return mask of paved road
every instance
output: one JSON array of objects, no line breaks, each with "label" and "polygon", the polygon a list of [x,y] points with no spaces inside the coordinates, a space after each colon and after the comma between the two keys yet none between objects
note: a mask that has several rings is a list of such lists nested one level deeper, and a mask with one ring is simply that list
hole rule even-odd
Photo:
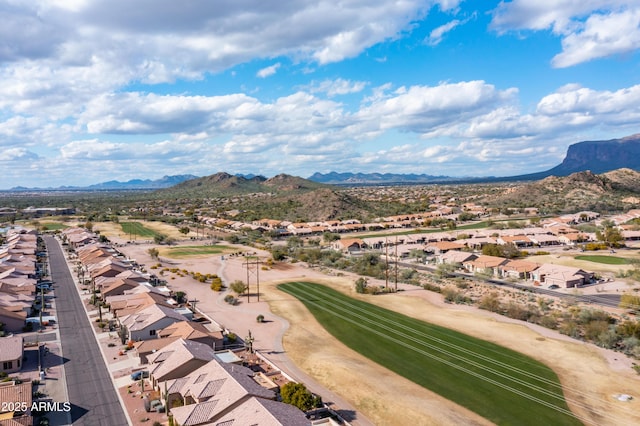
[{"label": "paved road", "polygon": [[44,236],[48,251],[51,277],[55,284],[56,301],[60,336],[64,357],[69,360],[65,365],[65,370],[69,400],[72,405],[71,417],[74,425],[89,426],[124,426],[129,425],[96,340],[63,254],[62,248],[54,237]]},{"label": "paved road", "polygon": [[[468,279],[485,282],[496,285],[504,286],[531,292],[539,294],[543,294],[569,300],[574,300],[578,302],[586,303],[609,307],[618,307],[621,300],[621,295],[615,294],[583,295],[575,295],[537,287],[522,285],[507,281],[496,279],[486,279],[469,274],[455,272],[450,275]],[[398,266],[435,272],[436,268],[414,263],[398,262]]]}]

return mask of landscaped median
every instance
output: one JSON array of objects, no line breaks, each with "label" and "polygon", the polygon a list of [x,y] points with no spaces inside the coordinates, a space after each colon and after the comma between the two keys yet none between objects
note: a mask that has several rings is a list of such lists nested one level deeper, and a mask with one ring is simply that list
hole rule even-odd
[{"label": "landscaped median", "polygon": [[459,404],[498,424],[538,425],[543,424],[566,425],[589,423],[588,419],[579,419],[569,410],[556,374],[546,366],[515,351],[444,328],[418,320],[354,299],[320,284],[305,282],[292,282],[279,285],[280,289],[300,299],[327,331],[352,349],[402,376]]}]

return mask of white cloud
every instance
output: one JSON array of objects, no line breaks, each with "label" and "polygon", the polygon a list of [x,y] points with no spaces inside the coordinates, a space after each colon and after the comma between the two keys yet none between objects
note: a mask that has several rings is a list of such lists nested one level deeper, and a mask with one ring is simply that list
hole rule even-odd
[{"label": "white cloud", "polygon": [[563,51],[552,59],[552,65],[560,68],[567,67],[599,58],[630,52],[640,48],[640,8],[617,13],[603,14],[595,14],[590,16],[580,31],[570,34],[562,40]]},{"label": "white cloud", "polygon": [[334,80],[325,80],[317,83],[313,82],[308,88],[311,93],[325,93],[330,98],[335,96],[344,95],[361,92],[366,87],[367,83],[362,81],[351,81],[341,78]]},{"label": "white cloud", "polygon": [[0,162],[21,161],[32,161],[37,159],[38,155],[23,148],[17,148],[11,148],[4,150],[0,150]]},{"label": "white cloud", "polygon": [[562,51],[553,58],[552,65],[556,67],[568,67],[592,60],[617,54],[631,52],[640,48],[640,9],[636,1],[628,0],[515,0],[511,2],[501,2],[493,12],[491,27],[501,34],[511,31],[528,30],[540,31],[549,29],[555,34],[562,37]]},{"label": "white cloud", "polygon": [[431,32],[425,41],[428,45],[433,46],[440,44],[445,34],[449,32],[461,24],[461,21],[456,19],[449,22],[432,30]]},{"label": "white cloud", "polygon": [[257,72],[257,76],[261,78],[265,78],[274,75],[281,66],[281,63],[276,63],[276,64],[266,67],[262,69]]}]

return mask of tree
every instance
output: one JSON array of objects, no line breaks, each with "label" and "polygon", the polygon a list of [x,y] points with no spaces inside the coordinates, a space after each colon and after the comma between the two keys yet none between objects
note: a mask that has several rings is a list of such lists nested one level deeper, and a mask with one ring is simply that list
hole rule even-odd
[{"label": "tree", "polygon": [[321,405],[321,399],[308,391],[305,385],[301,383],[290,382],[283,385],[280,392],[282,398],[282,402],[295,406],[301,410],[306,412],[320,405]]},{"label": "tree", "polygon": [[93,223],[90,221],[86,221],[88,222],[85,222],[84,226],[87,230],[91,232],[93,229]]},{"label": "tree", "polygon": [[186,236],[190,231],[190,228],[186,226],[182,226],[184,227],[180,227],[179,230],[180,233]]},{"label": "tree", "polygon": [[244,293],[247,289],[246,285],[243,281],[239,280],[235,280],[230,284],[229,288],[234,292],[239,295]]},{"label": "tree", "polygon": [[355,289],[357,293],[361,294],[366,293],[366,287],[367,289],[368,280],[365,278],[361,277],[356,280],[355,285]]},{"label": "tree", "polygon": [[326,233],[323,233],[323,241],[327,243],[330,243],[334,241],[342,239],[341,238],[341,236],[335,233],[328,232],[324,232]]},{"label": "tree", "polygon": [[159,251],[157,248],[153,247],[154,248],[149,248],[147,251],[149,255],[150,255],[152,259],[156,259],[157,260],[159,256]]},{"label": "tree", "polygon": [[624,245],[624,238],[621,232],[612,222],[608,221],[602,221],[603,229],[596,232],[596,238],[600,241],[605,242],[608,246],[613,247],[619,247]]},{"label": "tree", "polygon": [[186,293],[183,291],[179,291],[177,292],[176,292],[174,297],[177,303],[181,304],[185,302],[186,300]]},{"label": "tree", "polygon": [[167,238],[167,236],[163,234],[156,234],[154,237],[154,242],[157,244],[162,244],[166,242]]}]

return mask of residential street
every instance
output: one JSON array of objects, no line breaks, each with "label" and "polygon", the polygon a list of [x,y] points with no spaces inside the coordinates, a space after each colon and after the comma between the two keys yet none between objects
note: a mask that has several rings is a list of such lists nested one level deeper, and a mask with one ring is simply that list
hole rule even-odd
[{"label": "residential street", "polygon": [[69,360],[64,364],[69,400],[72,406],[71,415],[73,425],[100,426],[124,426],[129,424],[125,415],[99,348],[70,271],[68,267],[60,244],[54,237],[44,236],[48,251],[51,276],[56,285],[55,289],[60,336],[64,357]]}]

